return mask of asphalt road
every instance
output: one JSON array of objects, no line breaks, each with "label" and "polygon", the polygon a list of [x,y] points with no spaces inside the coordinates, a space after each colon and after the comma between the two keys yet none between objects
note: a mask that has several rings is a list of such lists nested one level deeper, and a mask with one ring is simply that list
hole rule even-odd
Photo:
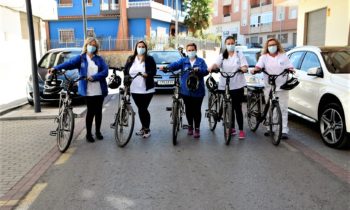
[{"label": "asphalt road", "polygon": [[[112,99],[105,108],[102,129],[105,139],[92,144],[86,143],[84,131],[73,144],[70,151],[59,159],[38,182],[17,209],[53,210],[72,209],[199,209],[269,209],[337,209],[341,210],[350,209],[350,181],[336,173],[336,169],[350,171],[349,160],[350,151],[335,150],[327,147],[321,142],[316,125],[290,116],[290,139],[277,147],[273,146],[263,134],[264,130],[260,128],[255,134],[247,129],[247,139],[241,140],[235,137],[229,146],[224,145],[222,125],[220,123],[214,133],[209,130],[204,113],[207,100],[205,99],[203,105],[201,132],[201,138],[197,140],[186,135],[186,130],[180,130],[178,146],[174,147],[171,141],[171,130],[169,112],[165,112],[165,107],[170,105],[170,94],[156,94],[151,102],[150,109],[152,118],[151,129],[152,136],[146,140],[134,135],[126,148],[118,148],[113,139],[113,133],[109,126],[112,121],[117,101]],[[135,131],[140,128],[138,115],[136,115]]]}]

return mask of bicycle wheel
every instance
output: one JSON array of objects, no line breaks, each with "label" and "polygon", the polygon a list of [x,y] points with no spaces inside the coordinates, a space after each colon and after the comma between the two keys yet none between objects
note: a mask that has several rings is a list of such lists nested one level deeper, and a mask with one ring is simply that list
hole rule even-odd
[{"label": "bicycle wheel", "polygon": [[280,142],[281,137],[282,133],[282,116],[279,104],[277,103],[273,103],[270,110],[269,121],[270,135],[272,143],[277,146]]},{"label": "bicycle wheel", "polygon": [[135,116],[134,112],[130,106],[126,106],[124,107],[120,107],[118,110],[116,117],[116,122],[114,135],[118,146],[123,147],[127,145],[127,144],[130,140],[133,132],[134,126]]},{"label": "bicycle wheel", "polygon": [[173,102],[172,111],[172,124],[173,122],[172,129],[172,137],[173,145],[175,146],[177,143],[177,136],[179,129],[179,123],[180,125],[179,118],[179,103],[176,101]]},{"label": "bicycle wheel", "polygon": [[247,115],[248,125],[251,131],[256,131],[259,126],[260,122],[259,123],[259,118],[261,114],[260,99],[259,101],[260,96],[259,93],[255,93],[251,92],[252,93],[248,93],[247,102]]},{"label": "bicycle wheel", "polygon": [[57,139],[57,145],[60,151],[60,152],[64,153],[69,147],[73,137],[74,129],[74,116],[73,112],[71,108],[65,108],[61,114],[61,115],[58,120]]},{"label": "bicycle wheel", "polygon": [[214,94],[212,93],[211,92],[208,101],[208,105],[207,116],[210,130],[213,131],[215,130],[217,123],[217,112],[218,102]]},{"label": "bicycle wheel", "polygon": [[229,145],[231,138],[232,119],[232,109],[231,102],[225,102],[223,113],[224,116],[223,117],[224,132],[225,142],[226,145]]}]

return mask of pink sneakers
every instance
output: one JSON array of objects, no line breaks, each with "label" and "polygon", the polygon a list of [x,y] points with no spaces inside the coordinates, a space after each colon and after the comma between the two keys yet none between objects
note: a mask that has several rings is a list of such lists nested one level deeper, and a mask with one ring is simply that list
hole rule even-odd
[{"label": "pink sneakers", "polygon": [[190,135],[193,135],[193,128],[192,127],[188,127],[188,133],[186,134]]},{"label": "pink sneakers", "polygon": [[194,136],[194,138],[199,138],[200,136],[200,130],[199,129],[195,129]]},{"label": "pink sneakers", "polygon": [[233,136],[237,134],[236,130],[234,129],[236,128],[232,128],[231,131],[231,135]]},{"label": "pink sneakers", "polygon": [[239,139],[241,140],[245,139],[246,135],[244,131],[242,129],[239,133]]}]

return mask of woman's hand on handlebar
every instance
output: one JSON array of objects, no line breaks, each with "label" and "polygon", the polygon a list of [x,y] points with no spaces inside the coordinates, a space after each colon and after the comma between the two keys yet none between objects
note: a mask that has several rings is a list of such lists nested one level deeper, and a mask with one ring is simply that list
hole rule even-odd
[{"label": "woman's hand on handlebar", "polygon": [[49,68],[48,71],[49,74],[51,75],[55,73],[56,71],[57,73],[57,70],[53,68]]},{"label": "woman's hand on handlebar", "polygon": [[256,67],[249,72],[254,75],[255,74],[260,72],[261,70],[262,69]]},{"label": "woman's hand on handlebar", "polygon": [[242,66],[240,69],[242,73],[247,73],[248,71],[248,67],[246,66]]},{"label": "woman's hand on handlebar", "polygon": [[86,79],[91,82],[95,81],[94,80],[92,76],[88,76]]}]

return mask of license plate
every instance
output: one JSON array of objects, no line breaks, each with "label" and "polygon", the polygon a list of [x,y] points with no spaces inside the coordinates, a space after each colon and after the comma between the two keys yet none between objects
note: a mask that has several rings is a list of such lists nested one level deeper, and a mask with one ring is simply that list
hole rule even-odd
[{"label": "license plate", "polygon": [[174,85],[174,81],[172,80],[166,80],[162,81],[158,81],[158,85]]}]

